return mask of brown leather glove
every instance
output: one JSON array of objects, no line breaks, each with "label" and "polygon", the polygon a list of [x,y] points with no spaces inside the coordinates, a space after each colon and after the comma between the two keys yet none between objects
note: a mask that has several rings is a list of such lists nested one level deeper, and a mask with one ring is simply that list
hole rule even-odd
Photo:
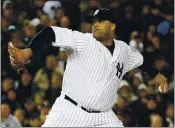
[{"label": "brown leather glove", "polygon": [[20,49],[15,47],[12,43],[13,42],[9,42],[8,46],[8,50],[11,64],[14,69],[17,70],[18,74],[20,71],[26,70],[25,66],[30,62],[30,59],[32,55],[33,54],[31,49],[30,48],[24,49]]}]

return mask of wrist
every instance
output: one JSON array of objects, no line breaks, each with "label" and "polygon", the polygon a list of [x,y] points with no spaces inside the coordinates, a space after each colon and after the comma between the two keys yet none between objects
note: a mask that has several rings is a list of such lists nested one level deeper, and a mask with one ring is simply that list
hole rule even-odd
[{"label": "wrist", "polygon": [[154,84],[156,84],[158,79],[160,76],[161,75],[160,72],[158,73],[157,74],[154,78],[154,80],[153,78]]},{"label": "wrist", "polygon": [[31,48],[27,48],[23,50],[24,52],[24,57],[29,58],[31,58],[33,54],[33,50],[32,52]]},{"label": "wrist", "polygon": [[32,48],[27,48],[27,50],[30,58],[31,56],[32,58],[33,52],[31,49]]}]

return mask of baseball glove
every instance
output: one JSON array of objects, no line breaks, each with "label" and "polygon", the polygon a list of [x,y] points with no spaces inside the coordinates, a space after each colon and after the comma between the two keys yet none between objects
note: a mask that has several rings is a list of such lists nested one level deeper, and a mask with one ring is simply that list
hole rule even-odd
[{"label": "baseball glove", "polygon": [[27,48],[28,49],[20,49],[15,47],[12,43],[13,42],[9,42],[8,46],[8,50],[10,59],[10,62],[13,68],[19,73],[21,71],[25,71],[26,69],[26,63],[27,65],[30,61],[31,55],[31,49]]}]

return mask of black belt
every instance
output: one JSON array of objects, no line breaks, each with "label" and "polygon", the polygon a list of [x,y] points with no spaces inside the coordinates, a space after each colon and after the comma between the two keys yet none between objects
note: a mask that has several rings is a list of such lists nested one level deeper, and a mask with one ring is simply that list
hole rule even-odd
[{"label": "black belt", "polygon": [[[65,95],[64,99],[68,100],[69,101],[75,105],[77,106],[79,104],[72,99],[66,95]],[[100,111],[90,110],[87,109],[82,106],[81,105],[81,109],[82,109],[87,112],[90,113],[100,113]]]}]

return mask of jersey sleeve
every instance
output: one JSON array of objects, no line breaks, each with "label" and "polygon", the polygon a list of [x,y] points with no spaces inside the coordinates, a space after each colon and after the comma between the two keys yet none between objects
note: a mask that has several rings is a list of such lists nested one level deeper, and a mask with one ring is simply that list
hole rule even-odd
[{"label": "jersey sleeve", "polygon": [[136,49],[132,48],[129,46],[128,47],[128,58],[126,64],[127,62],[126,67],[126,72],[127,72],[140,66],[143,64],[143,57]]},{"label": "jersey sleeve", "polygon": [[153,60],[151,57],[152,55],[152,53],[144,52],[142,52],[142,54],[144,58],[144,63],[139,67],[137,68],[139,68],[146,74],[153,78],[154,77],[159,73],[160,73],[166,76],[164,73],[159,71],[154,67]]},{"label": "jersey sleeve", "polygon": [[57,27],[51,26],[51,27],[53,30],[55,34],[55,41],[51,44],[55,47],[62,47],[66,50],[68,54],[75,53],[77,56],[77,54],[81,54],[85,49],[88,43],[88,37],[84,34],[80,32],[76,31],[69,30],[71,29]]}]

